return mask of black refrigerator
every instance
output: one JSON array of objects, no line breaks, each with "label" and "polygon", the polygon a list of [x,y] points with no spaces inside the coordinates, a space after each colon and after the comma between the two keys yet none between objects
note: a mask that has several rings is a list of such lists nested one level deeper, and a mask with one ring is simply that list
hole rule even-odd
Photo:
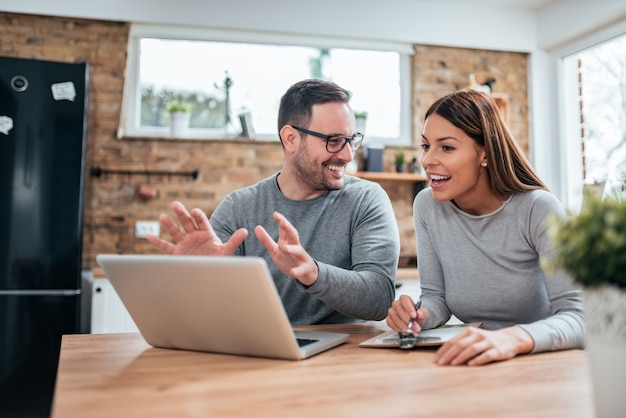
[{"label": "black refrigerator", "polygon": [[0,57],[0,417],[46,417],[50,414],[62,335],[79,332],[81,297],[81,263],[88,92],[88,67],[87,63],[73,64]]}]

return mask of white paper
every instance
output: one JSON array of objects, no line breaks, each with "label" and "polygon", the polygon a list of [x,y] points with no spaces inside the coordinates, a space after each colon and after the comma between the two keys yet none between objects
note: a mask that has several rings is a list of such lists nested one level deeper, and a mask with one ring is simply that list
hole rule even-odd
[{"label": "white paper", "polygon": [[8,132],[13,128],[13,122],[12,118],[2,115],[4,116],[0,116],[0,133],[2,133],[8,136]]},{"label": "white paper", "polygon": [[54,100],[65,100],[74,101],[76,96],[76,92],[74,82],[65,82],[53,84],[51,86],[52,93]]}]

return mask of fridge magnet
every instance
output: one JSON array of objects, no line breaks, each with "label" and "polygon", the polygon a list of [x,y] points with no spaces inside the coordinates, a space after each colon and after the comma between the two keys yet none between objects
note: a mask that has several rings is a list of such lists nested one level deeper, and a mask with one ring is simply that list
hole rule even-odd
[{"label": "fridge magnet", "polygon": [[8,132],[13,128],[13,119],[7,116],[0,116],[0,133],[2,133],[8,136]]},{"label": "fridge magnet", "polygon": [[75,87],[73,82],[63,82],[61,83],[56,83],[51,85],[51,88],[54,100],[65,100],[74,101],[76,96],[76,92]]}]

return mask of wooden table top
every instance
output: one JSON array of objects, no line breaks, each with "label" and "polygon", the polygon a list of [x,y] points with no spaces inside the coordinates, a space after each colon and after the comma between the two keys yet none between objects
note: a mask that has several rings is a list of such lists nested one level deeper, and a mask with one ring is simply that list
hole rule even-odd
[{"label": "wooden table top", "polygon": [[358,343],[387,329],[380,323],[329,325],[297,328],[351,333],[348,343],[303,361],[289,361],[151,348],[138,333],[67,335],[63,337],[52,414],[54,418],[89,417],[408,417],[594,417],[593,402],[587,353],[579,349],[523,356],[507,361],[479,367],[436,366],[432,362],[434,348],[422,348],[409,350],[358,347]]}]

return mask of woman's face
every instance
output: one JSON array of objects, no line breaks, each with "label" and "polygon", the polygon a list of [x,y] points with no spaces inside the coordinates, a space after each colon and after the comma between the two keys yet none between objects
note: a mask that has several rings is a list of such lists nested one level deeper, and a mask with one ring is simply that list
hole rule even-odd
[{"label": "woman's face", "polygon": [[440,115],[432,113],[425,122],[422,137],[422,144],[423,152],[421,161],[426,173],[429,178],[434,198],[441,201],[452,200],[462,209],[471,212],[480,207],[481,200],[485,198],[490,194],[486,168],[480,165],[486,161],[484,150],[470,137]]}]

